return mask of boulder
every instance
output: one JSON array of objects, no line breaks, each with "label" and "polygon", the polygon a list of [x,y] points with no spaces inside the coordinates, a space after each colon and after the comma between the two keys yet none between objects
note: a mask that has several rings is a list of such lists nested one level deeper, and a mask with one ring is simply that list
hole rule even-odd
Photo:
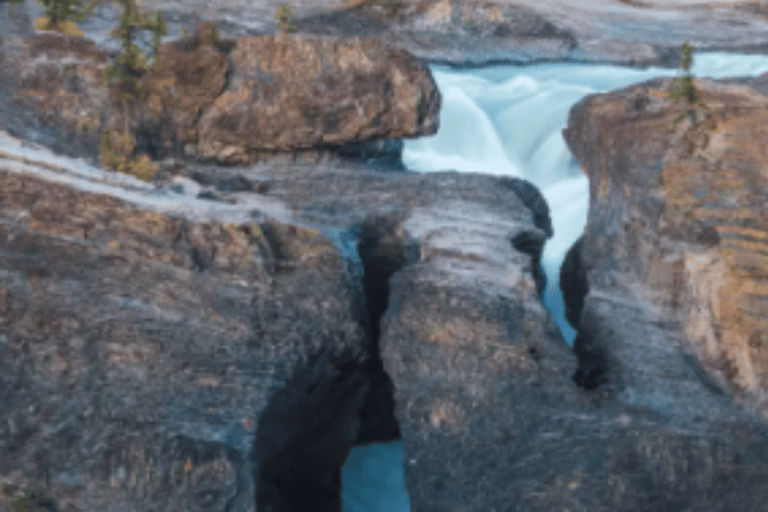
[{"label": "boulder", "polygon": [[[0,506],[12,507],[37,497],[51,499],[60,510],[102,510],[111,506],[153,508],[159,510],[252,510],[256,499],[264,509],[303,510],[294,498],[311,496],[311,507],[338,508],[338,472],[352,445],[399,439],[392,382],[379,356],[379,323],[390,307],[389,279],[419,257],[416,247],[432,236],[427,219],[441,227],[431,258],[446,255],[451,266],[478,263],[489,282],[504,276],[524,281],[528,305],[541,313],[530,272],[533,256],[513,249],[510,239],[518,231],[539,232],[532,220],[547,212],[531,212],[517,195],[513,183],[500,188],[498,179],[452,173],[425,175],[378,173],[353,165],[346,168],[274,160],[271,165],[247,170],[188,163],[185,177],[153,185],[125,175],[97,170],[4,135],[0,175],[3,183],[0,266],[4,292],[0,298],[0,380],[0,414],[9,420],[0,425],[0,474],[10,493],[0,496]],[[452,231],[459,233],[466,219],[476,232],[474,248],[462,249]],[[407,234],[401,226],[417,207],[425,210],[409,226]],[[468,211],[457,218],[444,201],[451,201]],[[472,214],[481,213],[489,226],[471,220]],[[487,239],[506,256],[482,246]]]},{"label": "boulder", "polygon": [[8,93],[0,107],[10,111],[3,124],[21,136],[33,138],[70,154],[86,154],[96,158],[102,129],[128,131],[135,140],[133,155],[147,154],[154,159],[183,156],[206,158],[229,164],[255,161],[261,153],[277,151],[330,150],[346,156],[402,170],[400,138],[434,133],[437,129],[440,98],[428,67],[406,52],[369,39],[285,35],[249,37],[236,40],[220,40],[214,23],[200,22],[196,33],[192,38],[160,45],[155,65],[140,79],[146,94],[130,105],[119,100],[107,89],[102,76],[110,55],[87,38],[48,32],[0,41],[4,66],[15,71],[4,80]]},{"label": "boulder", "polygon": [[[214,22],[199,21],[194,37],[160,45],[155,62],[143,80],[147,90],[140,126],[136,128],[138,142],[144,151],[155,158],[183,155],[187,145],[195,146],[198,139],[198,122],[200,117],[224,90],[228,68],[227,53],[228,47],[220,41]],[[120,120],[112,119],[113,128],[120,126]]]},{"label": "boulder", "polygon": [[334,146],[382,138],[393,138],[431,134],[437,130],[439,94],[427,67],[402,50],[396,50],[377,41],[358,38],[347,39],[279,34],[274,36],[253,36],[239,39],[231,53],[232,75],[227,88],[203,115],[199,123],[199,153],[226,162],[252,160],[260,151],[279,151]]}]

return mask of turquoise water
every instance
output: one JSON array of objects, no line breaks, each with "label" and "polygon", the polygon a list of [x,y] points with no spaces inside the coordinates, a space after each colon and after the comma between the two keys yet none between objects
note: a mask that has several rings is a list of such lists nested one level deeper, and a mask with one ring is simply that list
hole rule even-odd
[{"label": "turquoise water", "polygon": [[[588,181],[567,149],[561,135],[570,107],[585,95],[619,88],[659,76],[675,76],[679,71],[663,68],[638,69],[616,66],[561,63],[526,66],[497,66],[463,71],[440,67],[431,67],[443,99],[439,132],[435,135],[405,142],[403,161],[409,169],[419,172],[450,170],[516,176],[529,180],[542,190],[552,210],[554,236],[545,246],[542,263],[548,278],[543,303],[554,317],[566,343],[571,344],[576,332],[565,321],[561,295],[558,286],[558,269],[566,251],[582,232],[588,207]],[[343,467],[343,512],[405,512],[410,510],[403,479],[403,442],[356,447]],[[707,53],[696,54],[692,71],[695,75],[715,77],[757,75],[768,71],[768,56]]]}]

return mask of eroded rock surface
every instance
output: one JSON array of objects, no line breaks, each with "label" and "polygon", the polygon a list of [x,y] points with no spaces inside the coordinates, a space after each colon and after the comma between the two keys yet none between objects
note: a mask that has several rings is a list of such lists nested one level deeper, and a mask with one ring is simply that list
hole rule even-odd
[{"label": "eroded rock surface", "polygon": [[388,47],[376,41],[359,38],[338,39],[278,34],[274,36],[249,37],[238,40],[230,56],[233,64],[231,83],[200,120],[199,149],[203,156],[215,156],[220,160],[241,161],[253,151],[304,149],[387,137],[392,138],[430,134],[437,130],[439,95],[428,68],[405,52]]},{"label": "eroded rock surface", "polygon": [[[694,2],[637,0],[495,0],[491,1],[419,0],[317,0],[291,4],[294,10],[289,22],[299,33],[375,37],[424,59],[455,65],[478,65],[503,62],[528,63],[544,60],[570,60],[645,65],[674,65],[679,58],[679,45],[687,39],[698,48],[761,51],[768,39],[765,22],[767,10],[761,2],[700,0]],[[194,28],[195,12],[215,21],[224,37],[276,34],[280,27],[274,15],[283,2],[276,0],[221,0],[212,5],[198,0],[172,1],[146,1],[146,9],[162,9],[172,34],[177,34],[180,27]],[[120,14],[116,7],[100,6],[94,16],[98,21],[81,24],[90,37],[102,42]]]},{"label": "eroded rock surface", "polygon": [[4,421],[0,427],[0,470],[4,484],[25,487],[45,484],[62,511],[120,509],[252,511],[253,487],[249,451],[256,420],[274,390],[285,384],[295,364],[321,348],[365,350],[364,335],[352,303],[360,299],[348,266],[335,248],[315,230],[273,221],[229,222],[194,197],[151,195],[139,183],[121,188],[65,170],[4,159],[2,166],[0,240],[2,255],[0,310],[2,359],[0,406]]},{"label": "eroded rock surface", "polygon": [[[682,101],[667,98],[671,80],[661,80],[610,94],[588,98],[573,109],[566,138],[590,178],[592,203],[584,240],[583,257],[589,268],[590,289],[633,288],[637,283],[657,293],[657,305],[668,309],[669,330],[720,384],[760,396],[768,383],[768,361],[765,350],[766,316],[765,291],[767,219],[765,213],[766,164],[762,128],[768,115],[768,98],[747,87],[702,80],[696,81],[711,112],[697,107],[699,120],[693,126],[688,116],[679,117],[687,108]],[[621,346],[630,346],[636,341],[629,337]]]},{"label": "eroded rock surface", "polygon": [[[140,80],[146,92],[140,101],[118,101],[105,85],[102,76],[109,54],[86,38],[45,32],[5,41],[2,64],[11,72],[3,81],[8,89],[8,108],[19,103],[35,112],[37,123],[54,125],[78,146],[86,146],[92,155],[96,153],[102,129],[128,131],[136,140],[135,154],[148,154],[154,159],[172,156],[203,157],[227,163],[255,161],[262,152],[330,148],[355,157],[399,160],[399,147],[389,148],[384,141],[435,133],[437,129],[440,97],[428,67],[405,51],[371,39],[289,35],[263,36],[220,41],[214,24],[199,22],[195,37],[159,46],[157,65]],[[37,135],[38,129],[8,120],[5,125],[21,136]]]},{"label": "eroded rock surface", "polygon": [[[450,173],[429,175],[378,173],[336,162],[307,164],[279,158],[257,167],[228,169],[189,163],[185,174],[160,187],[126,176],[81,169],[62,157],[53,163],[34,160],[37,149],[24,149],[8,137],[4,141],[2,217],[3,320],[3,416],[11,419],[0,431],[3,482],[15,489],[31,489],[43,484],[62,510],[102,510],[107,506],[152,507],[161,510],[251,510],[256,496],[287,511],[297,504],[284,497],[303,495],[302,483],[319,481],[315,494],[331,511],[338,507],[338,479],[334,476],[352,444],[393,440],[401,435],[393,414],[392,385],[378,358],[379,316],[389,310],[389,296],[367,314],[365,305],[387,291],[386,277],[420,260],[442,261],[449,273],[433,276],[438,287],[466,264],[467,286],[478,271],[499,290],[516,283],[501,301],[502,313],[521,301],[541,315],[531,269],[533,257],[512,247],[510,238],[520,231],[546,237],[533,220],[547,218],[546,210],[532,212],[523,201],[541,205],[519,181]],[[340,363],[341,374],[323,373],[325,363],[303,374],[304,362],[326,349],[338,354],[348,349],[364,357]],[[462,249],[463,231],[473,232],[474,247]],[[316,434],[321,431],[338,442],[318,446]],[[324,417],[315,413],[327,406],[346,413]],[[323,400],[301,399],[303,386]],[[448,205],[467,210],[457,216]],[[255,434],[258,440],[251,460],[251,445]],[[464,288],[470,305],[474,291]],[[257,423],[271,426],[255,433]],[[279,428],[287,417],[292,428]],[[365,287],[364,273],[374,282]],[[489,318],[492,325],[506,318]]]}]

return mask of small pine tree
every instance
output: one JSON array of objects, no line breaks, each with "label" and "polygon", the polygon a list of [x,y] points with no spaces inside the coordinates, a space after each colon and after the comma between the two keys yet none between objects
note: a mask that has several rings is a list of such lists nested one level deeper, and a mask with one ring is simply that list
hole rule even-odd
[{"label": "small pine tree", "polygon": [[167,34],[167,27],[158,11],[155,15],[138,12],[134,0],[115,0],[124,9],[120,19],[120,25],[112,31],[110,35],[121,38],[123,51],[119,57],[116,65],[106,66],[104,78],[108,85],[115,85],[118,90],[118,96],[122,99],[138,99],[143,92],[139,81],[149,68],[147,61],[141,50],[134,42],[136,32],[140,29],[154,31],[153,52],[153,57],[156,55],[163,35]]},{"label": "small pine tree", "polygon": [[695,84],[693,76],[690,71],[693,63],[693,51],[696,49],[686,40],[681,47],[682,56],[680,69],[684,72],[684,75],[676,79],[676,83],[672,90],[668,94],[670,98],[682,98],[686,100],[689,105],[688,109],[673,120],[673,126],[675,126],[687,115],[695,126],[698,122],[698,112],[695,107],[699,107],[707,111],[710,115],[710,120],[713,129],[716,126],[715,113],[701,98],[700,92]]},{"label": "small pine tree", "polygon": [[119,25],[110,34],[121,39],[123,51],[117,60],[117,64],[107,66],[104,71],[104,79],[123,108],[123,131],[105,131],[102,135],[100,150],[101,161],[106,166],[122,172],[127,172],[146,179],[153,174],[157,166],[151,163],[147,155],[132,157],[135,146],[135,142],[129,131],[128,122],[130,109],[143,99],[144,89],[140,80],[149,69],[148,60],[134,41],[137,30],[149,30],[154,32],[152,57],[156,57],[162,36],[167,34],[167,28],[159,11],[153,15],[139,12],[134,0],[115,0],[123,9]]}]

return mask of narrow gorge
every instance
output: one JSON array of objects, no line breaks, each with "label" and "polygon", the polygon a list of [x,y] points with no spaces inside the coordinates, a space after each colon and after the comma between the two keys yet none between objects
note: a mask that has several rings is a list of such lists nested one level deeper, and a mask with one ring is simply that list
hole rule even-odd
[{"label": "narrow gorge", "polygon": [[[101,73],[120,51],[108,34],[119,14],[114,6],[101,5],[81,24],[85,38],[31,29],[41,6],[30,0],[0,6],[0,331],[0,509],[206,511],[510,511],[761,510],[768,497],[765,309],[766,173],[763,126],[768,118],[766,75],[768,58],[752,53],[768,42],[768,27],[756,5],[668,7],[611,2],[608,9],[556,0],[541,2],[372,1],[297,5],[289,34],[268,1],[245,6],[226,1],[204,9],[212,21],[194,19],[202,7],[171,2],[161,6],[171,31],[159,48],[156,66],[141,78],[147,94],[130,110],[115,104]],[[99,161],[99,132],[126,128],[136,139],[130,157],[149,154],[158,166],[147,179],[108,170]],[[698,47],[693,69],[700,105],[673,98],[681,41],[691,37]]]}]

